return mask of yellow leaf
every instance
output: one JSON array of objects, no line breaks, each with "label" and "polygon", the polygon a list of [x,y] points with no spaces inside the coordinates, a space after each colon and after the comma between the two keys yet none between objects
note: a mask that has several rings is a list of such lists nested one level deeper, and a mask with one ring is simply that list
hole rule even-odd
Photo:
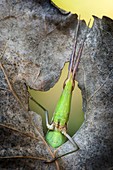
[{"label": "yellow leaf", "polygon": [[102,16],[107,16],[113,19],[113,0],[91,0],[93,1],[89,0],[52,0],[53,3],[59,7],[64,10],[69,11],[72,13],[76,13],[76,14],[81,16],[81,19],[84,19],[87,24],[90,18],[93,20],[92,15],[94,15],[100,18],[102,18]]}]

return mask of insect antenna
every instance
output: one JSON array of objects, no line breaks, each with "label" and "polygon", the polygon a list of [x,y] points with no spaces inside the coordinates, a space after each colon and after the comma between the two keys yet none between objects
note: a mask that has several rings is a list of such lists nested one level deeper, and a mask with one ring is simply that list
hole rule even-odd
[{"label": "insect antenna", "polygon": [[[76,55],[76,49],[74,49],[75,53],[74,56],[76,56],[74,57],[75,59],[73,62],[74,62],[74,66],[73,66],[74,68],[73,68],[73,80],[75,79],[76,73],[77,72],[78,66],[80,62],[80,60],[82,55],[83,47],[84,47],[84,45],[86,38],[88,32],[89,26],[90,25],[90,22],[91,20],[89,20],[88,25],[83,39],[82,44],[79,49],[77,55]],[[77,41],[77,38],[76,38],[76,41]],[[77,42],[76,42],[76,45],[77,45]],[[75,47],[76,48],[76,46]],[[76,58],[75,57],[76,57]]]},{"label": "insect antenna", "polygon": [[80,23],[80,17],[79,17],[76,30],[74,38],[75,43],[74,44],[72,53],[70,58],[68,72],[68,77],[71,75],[69,74],[73,72],[75,57],[76,59],[76,49],[78,36],[78,32]]}]

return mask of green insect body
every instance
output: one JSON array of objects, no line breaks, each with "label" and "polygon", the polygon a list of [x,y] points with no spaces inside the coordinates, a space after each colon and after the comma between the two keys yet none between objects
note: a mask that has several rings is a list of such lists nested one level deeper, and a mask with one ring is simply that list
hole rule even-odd
[{"label": "green insect body", "polygon": [[[78,35],[79,26],[80,20],[78,20],[78,22],[76,30],[75,40],[73,49],[69,64],[68,71],[67,79],[65,80],[62,93],[58,102],[52,118],[51,124],[49,124],[49,118],[48,111],[39,103],[34,99],[31,97],[29,98],[33,101],[44,111],[46,118],[46,125],[48,130],[45,138],[46,138],[47,143],[54,148],[56,148],[62,145],[66,140],[67,139],[73,144],[77,151],[79,148],[78,146],[71,137],[67,133],[67,125],[69,118],[70,108],[71,106],[72,92],[74,88],[75,84],[75,78],[79,63],[80,63],[80,61],[86,37],[88,29],[88,26],[85,35],[83,39],[82,43],[79,48],[78,51],[76,51]],[[90,20],[88,25],[89,27],[90,22]]]},{"label": "green insect body", "polygon": [[[54,113],[53,116],[51,124],[47,123],[49,122],[48,119],[47,110],[46,113],[46,123],[48,130],[47,134],[46,135],[46,140],[49,145],[55,148],[56,148],[62,145],[66,140],[68,138],[73,145],[76,147],[74,148],[79,148],[77,144],[74,141],[67,133],[67,125],[69,118],[70,108],[71,104],[72,92],[74,88],[76,72],[77,72],[78,66],[80,62],[80,60],[82,53],[86,36],[87,30],[84,37],[84,38],[80,47],[78,50],[78,52],[76,52],[77,40],[78,36],[79,24],[80,20],[78,20],[78,22],[76,30],[75,41],[71,57],[70,58],[69,66],[68,71],[68,75],[66,81],[65,80],[63,91],[58,102]],[[89,27],[90,22],[90,20],[88,25]],[[88,31],[88,26],[87,29]]]},{"label": "green insect body", "polygon": [[54,130],[52,130],[48,131],[47,135],[46,136],[46,140],[48,143],[50,145],[55,148],[59,147],[61,145],[66,141],[66,137],[62,133],[63,129],[65,132],[67,129],[67,124],[69,117],[71,101],[72,96],[73,82],[72,75],[70,75],[70,76],[66,81],[64,85],[64,88],[59,100],[56,107],[55,111],[53,115],[53,119],[52,122],[54,122]]}]

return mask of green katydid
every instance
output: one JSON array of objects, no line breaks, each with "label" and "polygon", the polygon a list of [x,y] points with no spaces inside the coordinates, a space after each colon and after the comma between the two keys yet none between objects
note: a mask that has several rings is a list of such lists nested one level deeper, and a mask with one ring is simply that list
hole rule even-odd
[{"label": "green katydid", "polygon": [[[51,124],[49,124],[49,120],[48,111],[41,105],[31,97],[30,98],[35,102],[44,110],[46,117],[46,124],[48,131],[46,135],[46,140],[48,144],[54,148],[56,148],[62,145],[66,140],[66,138],[75,146],[76,150],[79,148],[72,138],[68,135],[66,131],[67,129],[67,125],[69,118],[70,107],[71,105],[72,92],[74,88],[75,82],[75,77],[78,67],[82,53],[86,36],[87,31],[86,31],[82,44],[79,49],[77,53],[76,51],[77,43],[78,33],[80,22],[80,20],[78,20],[77,29],[76,27],[75,41],[72,54],[70,58],[69,66],[68,70],[68,74],[63,86],[63,91],[58,102],[52,118]],[[89,27],[89,24],[88,25]]]}]

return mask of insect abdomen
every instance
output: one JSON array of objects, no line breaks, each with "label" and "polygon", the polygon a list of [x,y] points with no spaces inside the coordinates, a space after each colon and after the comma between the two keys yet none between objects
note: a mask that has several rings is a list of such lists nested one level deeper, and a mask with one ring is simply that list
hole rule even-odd
[{"label": "insect abdomen", "polygon": [[60,146],[64,143],[65,143],[66,139],[66,138],[61,132],[57,131],[53,130],[55,131],[48,131],[47,135],[46,136],[46,140],[48,144],[54,148],[56,148]]}]

